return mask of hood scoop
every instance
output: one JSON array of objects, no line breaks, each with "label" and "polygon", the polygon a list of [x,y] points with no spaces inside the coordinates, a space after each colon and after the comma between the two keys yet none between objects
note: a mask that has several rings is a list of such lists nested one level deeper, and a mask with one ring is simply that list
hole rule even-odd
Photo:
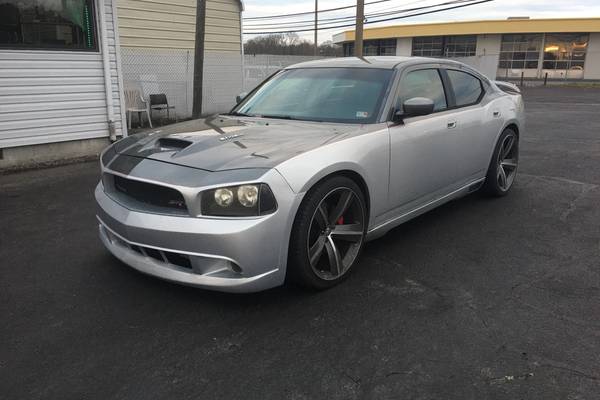
[{"label": "hood scoop", "polygon": [[174,138],[164,137],[159,139],[155,143],[155,148],[160,152],[172,152],[170,151],[178,152],[193,144],[191,141]]}]

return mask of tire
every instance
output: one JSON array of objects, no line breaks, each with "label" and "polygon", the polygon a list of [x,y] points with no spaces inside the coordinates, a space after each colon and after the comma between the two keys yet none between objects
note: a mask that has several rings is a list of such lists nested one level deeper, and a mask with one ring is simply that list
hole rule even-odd
[{"label": "tire", "polygon": [[517,174],[519,151],[519,137],[512,128],[508,128],[503,131],[498,140],[490,162],[484,183],[482,187],[482,192],[490,196],[499,197],[507,195],[512,187]]},{"label": "tire", "polygon": [[368,216],[364,194],[354,181],[344,176],[333,176],[320,182],[308,192],[302,202],[296,215],[291,234],[288,256],[287,281],[313,289],[322,290],[333,286],[345,279],[358,259],[364,243],[368,222]]}]

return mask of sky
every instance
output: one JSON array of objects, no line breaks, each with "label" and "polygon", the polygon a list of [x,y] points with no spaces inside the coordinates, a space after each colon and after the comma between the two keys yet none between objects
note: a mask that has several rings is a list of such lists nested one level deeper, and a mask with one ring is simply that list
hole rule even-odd
[{"label": "sky", "polygon": [[[394,21],[365,25],[365,28],[379,26],[429,22],[446,22],[478,19],[505,19],[511,16],[527,16],[534,18],[596,17],[600,17],[600,0],[495,0],[490,2],[468,7]],[[310,11],[314,10],[314,0],[244,0],[245,10],[243,14],[243,18]],[[381,12],[390,11],[396,9],[416,7],[439,3],[448,0],[390,0],[381,3],[365,6],[365,13]],[[355,4],[355,0],[319,0],[319,9],[325,9],[345,6]],[[280,22],[288,22],[312,19],[312,16],[304,16],[291,19],[284,19],[256,21],[244,21],[244,30],[257,29],[249,27],[253,24]],[[350,16],[355,14],[355,8],[319,14],[319,18],[329,18]],[[350,27],[319,31],[319,43],[332,39],[333,34],[354,28]],[[313,41],[313,32],[299,33],[302,38]],[[245,40],[250,39],[253,35],[244,35]],[[374,0],[364,0],[367,3]]]}]

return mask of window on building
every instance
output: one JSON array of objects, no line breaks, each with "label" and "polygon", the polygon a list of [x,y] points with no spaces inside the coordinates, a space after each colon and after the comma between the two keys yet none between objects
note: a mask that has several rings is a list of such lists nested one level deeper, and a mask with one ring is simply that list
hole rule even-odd
[{"label": "window on building", "polygon": [[432,36],[428,37],[414,37],[412,41],[412,56],[435,57],[442,57],[443,55],[444,44],[443,41],[443,36]]},{"label": "window on building", "polygon": [[354,43],[352,42],[348,43],[344,43],[343,46],[343,51],[344,57],[350,57],[354,56]]},{"label": "window on building", "polygon": [[414,97],[423,97],[431,99],[434,103],[434,111],[443,110],[447,108],[447,104],[444,89],[441,78],[437,69],[426,69],[422,70],[418,70],[407,73],[402,79],[400,87],[399,105],[405,101]]},{"label": "window on building", "polygon": [[475,35],[462,35],[460,36],[449,36],[445,37],[445,43],[444,56],[452,58],[455,57],[459,57],[476,56],[476,47],[477,39]]},{"label": "window on building", "polygon": [[448,75],[454,94],[457,107],[458,106],[464,106],[477,103],[483,91],[480,80],[472,75],[464,72],[453,70],[447,70]]},{"label": "window on building", "polygon": [[0,0],[0,48],[9,48],[18,49],[23,48],[69,50],[97,50],[97,44],[93,0]]},{"label": "window on building", "polygon": [[544,46],[543,68],[553,70],[567,70],[571,69],[576,70],[583,70],[588,40],[588,33],[561,33],[559,34],[546,34]]},{"label": "window on building", "polygon": [[396,54],[396,39],[381,39],[383,40],[379,40],[379,54],[377,55],[384,56],[395,56]]},{"label": "window on building", "polygon": [[379,51],[379,41],[378,41],[369,40],[364,42],[363,47],[363,55],[366,56],[377,56]]},{"label": "window on building", "polygon": [[412,56],[435,57],[461,57],[474,56],[476,53],[476,44],[477,40],[476,35],[459,35],[455,36],[440,36],[418,37],[414,37],[412,41]]},{"label": "window on building", "polygon": [[542,38],[542,34],[506,34],[502,36],[499,66],[500,68],[515,69],[537,69],[539,57],[541,49]]},{"label": "window on building", "polygon": [[[383,39],[379,40],[365,40],[363,44],[363,56],[392,56],[396,55],[396,39]],[[354,56],[354,43],[353,42],[349,43],[344,43],[343,48],[344,52],[344,56],[349,57]]]}]

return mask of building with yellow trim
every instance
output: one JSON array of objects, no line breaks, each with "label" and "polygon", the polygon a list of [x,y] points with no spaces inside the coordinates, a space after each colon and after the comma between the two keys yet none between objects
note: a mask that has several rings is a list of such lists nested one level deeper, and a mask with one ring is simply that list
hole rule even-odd
[{"label": "building with yellow trim", "polygon": [[[364,30],[364,55],[381,55],[418,56],[455,58],[474,66],[493,78],[534,78],[590,80],[600,80],[600,18],[577,18],[533,19],[517,17],[504,20],[461,21],[455,22],[410,24],[369,28]],[[344,45],[344,56],[354,56],[354,31],[346,31],[333,36],[333,42]]]}]

